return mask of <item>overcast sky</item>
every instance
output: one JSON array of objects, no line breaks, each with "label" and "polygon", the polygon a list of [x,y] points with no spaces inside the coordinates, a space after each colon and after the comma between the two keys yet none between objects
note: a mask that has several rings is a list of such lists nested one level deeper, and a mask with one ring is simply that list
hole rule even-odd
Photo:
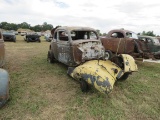
[{"label": "overcast sky", "polygon": [[110,29],[124,28],[136,32],[136,33],[144,31],[154,31],[155,35],[160,35],[160,0],[0,0],[0,22],[5,21],[11,23],[19,23],[26,22],[32,26],[39,24],[43,24],[43,22],[47,22],[48,24],[52,24],[54,27],[58,25],[65,26],[86,26],[98,29],[103,33],[107,33]]}]

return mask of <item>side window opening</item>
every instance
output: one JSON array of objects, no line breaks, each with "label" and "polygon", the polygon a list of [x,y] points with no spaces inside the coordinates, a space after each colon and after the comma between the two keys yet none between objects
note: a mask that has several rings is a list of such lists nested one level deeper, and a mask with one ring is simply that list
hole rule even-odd
[{"label": "side window opening", "polygon": [[68,38],[68,34],[64,31],[58,31],[59,39],[61,41],[68,41],[69,39]]},{"label": "side window opening", "polygon": [[54,35],[54,39],[57,39],[57,32],[55,32]]},{"label": "side window opening", "polygon": [[116,38],[124,38],[124,35],[122,33],[118,32],[115,32],[111,34],[111,37]]},{"label": "side window opening", "polygon": [[147,38],[147,42],[150,43],[153,41],[149,38]]}]

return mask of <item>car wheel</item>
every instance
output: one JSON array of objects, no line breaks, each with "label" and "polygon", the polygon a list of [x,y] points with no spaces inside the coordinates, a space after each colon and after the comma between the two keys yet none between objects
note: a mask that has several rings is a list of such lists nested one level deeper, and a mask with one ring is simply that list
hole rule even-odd
[{"label": "car wheel", "polygon": [[26,39],[27,43],[29,43],[29,41],[30,40]]},{"label": "car wheel", "polygon": [[123,81],[127,79],[128,78],[130,73],[124,73],[124,75],[117,80],[119,80]]},{"label": "car wheel", "polygon": [[105,58],[104,59],[106,60],[110,60],[112,57],[112,52],[110,50],[106,50],[105,53]]},{"label": "car wheel", "polygon": [[87,82],[85,80],[81,80],[80,83],[80,87],[82,92],[87,92],[89,90],[89,86]]},{"label": "car wheel", "polygon": [[48,54],[47,59],[49,63],[54,63],[54,56],[51,51],[48,51]]}]

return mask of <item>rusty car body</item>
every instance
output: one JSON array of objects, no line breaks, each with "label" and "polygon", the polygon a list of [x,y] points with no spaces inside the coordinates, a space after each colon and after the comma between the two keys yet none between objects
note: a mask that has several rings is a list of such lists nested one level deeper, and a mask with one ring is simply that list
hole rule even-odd
[{"label": "rusty car body", "polygon": [[2,33],[0,30],[0,108],[5,104],[9,97],[9,76],[7,71],[1,68],[4,66],[5,60],[4,61],[5,57],[5,53],[4,42]]},{"label": "rusty car body", "polygon": [[[58,61],[68,66],[68,69],[67,73],[72,77],[80,82],[80,85],[83,92],[86,92],[88,89],[88,84],[92,85],[98,90],[103,93],[107,93],[111,92],[112,89],[114,84],[117,79],[126,78],[127,78],[129,74],[133,72],[138,70],[137,66],[134,60],[130,55],[126,55],[122,54],[118,56],[116,56],[113,60],[113,62],[109,60],[104,60],[105,54],[104,47],[103,47],[101,42],[97,33],[93,28],[85,27],[69,27],[66,26],[62,27],[56,27],[58,28],[52,30],[51,32],[53,36],[53,38],[49,47],[48,56],[47,58],[50,63],[55,63],[53,62]],[[117,64],[119,60],[120,64]]]},{"label": "rusty car body", "polygon": [[3,40],[6,41],[11,41],[16,42],[16,36],[14,32],[12,31],[4,31],[2,32],[3,36]]},{"label": "rusty car body", "polygon": [[107,53],[110,59],[111,57],[111,55],[114,54],[129,54],[134,57],[136,58],[137,57],[148,57],[148,53],[149,51],[146,44],[145,43],[145,42],[138,40],[138,38],[137,34],[131,31],[122,29],[116,29],[109,31],[106,37],[101,38],[102,43],[105,48],[106,52],[106,55]]},{"label": "rusty car body", "polygon": [[[85,27],[58,27],[54,33],[53,38],[53,39],[51,42],[50,48],[49,55],[51,55],[49,58],[53,58],[52,56],[57,60],[69,66],[77,66],[84,62],[88,60],[95,59],[102,59],[102,58],[104,55],[104,47],[103,47],[101,42],[99,39],[97,32],[93,29]],[[51,63],[53,60],[51,59]]]},{"label": "rusty car body", "polygon": [[147,45],[149,49],[149,50],[154,56],[156,59],[160,59],[160,39],[159,41],[156,37],[148,36],[139,35],[139,37],[138,35],[139,39],[144,41],[144,43],[145,41]]}]

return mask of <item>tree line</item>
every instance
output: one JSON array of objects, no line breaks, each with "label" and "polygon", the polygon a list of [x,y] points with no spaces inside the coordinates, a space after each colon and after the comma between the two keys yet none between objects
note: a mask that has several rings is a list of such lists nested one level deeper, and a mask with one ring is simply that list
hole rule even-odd
[{"label": "tree line", "polygon": [[[26,22],[23,22],[19,24],[5,22],[1,22],[0,24],[0,28],[2,29],[9,30],[15,30],[16,31],[20,28],[24,29],[28,29],[32,30],[36,32],[39,32],[53,29],[53,25],[51,24],[47,24],[47,22],[45,22],[41,25],[38,25],[32,26]],[[153,31],[143,31],[142,33],[138,33],[138,35],[145,35],[152,36],[156,36]],[[98,34],[104,36],[108,35],[105,33],[101,33],[100,30],[97,30]],[[159,36],[158,34],[157,36]]]},{"label": "tree line", "polygon": [[45,30],[50,30],[54,27],[53,26],[52,24],[47,24],[47,22],[45,22],[41,25],[38,25],[32,26],[26,22],[23,22],[19,24],[5,22],[1,22],[0,24],[0,28],[2,29],[9,30],[15,30],[16,31],[20,28],[24,29],[28,29],[32,30],[36,32],[47,31]]}]

